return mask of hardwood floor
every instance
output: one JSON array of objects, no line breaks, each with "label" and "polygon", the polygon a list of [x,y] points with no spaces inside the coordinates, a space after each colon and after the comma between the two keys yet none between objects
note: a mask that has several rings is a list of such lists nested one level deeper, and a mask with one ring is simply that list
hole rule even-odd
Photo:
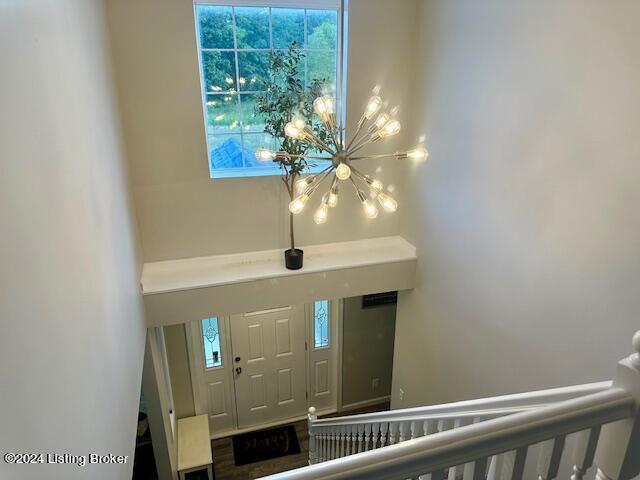
[{"label": "hardwood floor", "polygon": [[[261,477],[301,467],[308,465],[308,457],[309,439],[306,419],[294,423],[301,450],[300,454],[286,456],[242,466],[235,466],[231,437],[212,440],[212,451],[214,462],[215,480],[251,480]],[[364,413],[389,410],[389,402],[363,409],[342,413],[338,415]]]}]

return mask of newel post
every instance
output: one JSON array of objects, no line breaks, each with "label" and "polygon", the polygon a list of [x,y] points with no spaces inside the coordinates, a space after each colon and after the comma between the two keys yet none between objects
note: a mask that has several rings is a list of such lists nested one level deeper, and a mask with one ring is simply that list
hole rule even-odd
[{"label": "newel post", "polygon": [[308,420],[309,442],[309,465],[317,463],[317,456],[316,433],[316,429],[313,423],[317,418],[316,411],[315,407],[311,406],[308,411]]},{"label": "newel post", "polygon": [[640,330],[633,337],[632,343],[635,353],[618,363],[615,377],[613,383],[613,388],[621,388],[627,391],[635,400],[635,407],[630,418],[611,423],[603,426],[596,454],[596,464],[598,468],[597,478],[603,480],[628,480],[640,474]]}]

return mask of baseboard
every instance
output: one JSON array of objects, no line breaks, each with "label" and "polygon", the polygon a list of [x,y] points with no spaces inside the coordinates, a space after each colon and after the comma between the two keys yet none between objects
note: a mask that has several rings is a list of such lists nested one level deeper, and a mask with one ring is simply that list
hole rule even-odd
[{"label": "baseboard", "polygon": [[341,406],[340,412],[343,412],[367,407],[383,403],[389,402],[392,396],[388,395],[383,397],[379,397],[362,401]]}]

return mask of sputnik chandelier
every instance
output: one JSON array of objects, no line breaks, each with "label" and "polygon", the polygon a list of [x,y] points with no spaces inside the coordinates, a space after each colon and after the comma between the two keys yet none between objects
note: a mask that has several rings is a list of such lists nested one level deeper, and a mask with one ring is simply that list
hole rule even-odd
[{"label": "sputnik chandelier", "polygon": [[296,117],[285,126],[285,134],[293,139],[304,142],[321,153],[320,155],[293,155],[283,151],[276,152],[266,149],[258,149],[255,156],[262,161],[272,161],[283,158],[294,157],[307,159],[311,161],[330,160],[331,164],[319,173],[302,178],[296,182],[296,197],[289,203],[289,211],[294,214],[302,212],[309,200],[328,177],[333,173],[332,179],[314,216],[315,224],[326,224],[329,209],[337,206],[340,182],[350,182],[361,204],[366,217],[373,219],[379,215],[375,199],[386,212],[396,212],[398,204],[396,200],[384,190],[384,186],[380,181],[360,172],[352,163],[358,161],[387,158],[424,160],[428,155],[426,148],[418,147],[406,152],[372,155],[355,155],[364,147],[400,133],[401,124],[395,117],[397,110],[383,111],[384,103],[379,94],[381,89],[376,86],[357,125],[355,134],[345,147],[344,129],[337,125],[334,98],[329,95],[316,98],[313,103],[314,111],[323,123],[330,136],[329,144],[319,138],[301,117]]}]

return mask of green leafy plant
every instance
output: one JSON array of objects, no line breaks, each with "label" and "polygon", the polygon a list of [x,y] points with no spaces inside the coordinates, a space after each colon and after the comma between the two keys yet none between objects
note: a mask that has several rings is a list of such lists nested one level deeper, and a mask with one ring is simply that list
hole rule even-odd
[{"label": "green leafy plant", "polygon": [[[314,79],[304,86],[304,71],[301,67],[306,54],[294,43],[285,51],[273,51],[269,57],[269,82],[266,92],[257,99],[256,112],[265,118],[265,132],[274,136],[279,144],[279,151],[287,153],[291,155],[278,155],[273,161],[279,165],[283,171],[282,179],[285,185],[290,199],[294,199],[296,179],[312,166],[307,159],[296,156],[310,154],[310,148],[306,143],[295,140],[285,135],[285,125],[296,116],[302,116],[321,140],[329,142],[330,134],[322,123],[314,119],[313,110],[313,100],[322,95],[328,84],[328,79]],[[296,253],[294,234],[293,214],[290,213],[290,239],[292,255]]]}]

